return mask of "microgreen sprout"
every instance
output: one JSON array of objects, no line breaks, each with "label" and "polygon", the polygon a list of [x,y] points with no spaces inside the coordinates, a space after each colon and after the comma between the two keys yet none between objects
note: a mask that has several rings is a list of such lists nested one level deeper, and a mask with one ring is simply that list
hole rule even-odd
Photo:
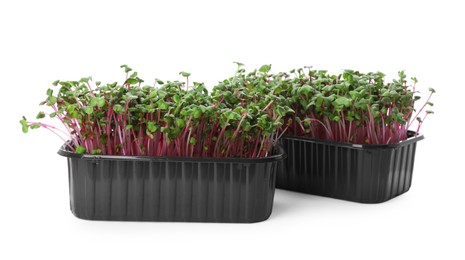
[{"label": "microgreen sprout", "polygon": [[[23,117],[20,121],[24,133],[30,129],[45,128],[57,135],[67,144],[67,149],[73,152],[91,154],[151,156],[224,157],[261,157],[270,155],[277,136],[276,129],[281,127],[287,108],[276,105],[277,96],[272,96],[267,87],[275,88],[268,75],[269,65],[263,67],[252,75],[245,76],[241,68],[234,78],[223,81],[210,96],[204,84],[196,82],[189,86],[189,73],[180,71],[180,75],[186,78],[186,82],[156,80],[152,86],[142,85],[143,81],[128,65],[121,65],[126,75],[123,85],[115,83],[104,84],[93,82],[91,77],[83,78],[78,81],[53,81],[54,88],[47,89],[45,99],[41,104],[49,107],[50,113],[40,112],[36,115],[38,120],[50,117],[60,122],[65,130],[37,121],[30,121]],[[258,89],[243,92],[251,84]],[[248,103],[252,100],[256,101],[255,105]]]},{"label": "microgreen sprout", "polygon": [[414,108],[415,102],[420,99],[419,93],[416,89],[417,79],[412,77],[413,85],[408,85],[404,71],[398,73],[399,78],[389,83],[385,83],[385,75],[380,72],[364,74],[354,70],[344,70],[340,75],[332,75],[323,70],[311,70],[311,66],[301,69],[291,70],[296,76],[283,84],[283,94],[289,102],[290,106],[295,112],[291,117],[293,121],[291,129],[288,134],[313,138],[342,142],[362,144],[386,144],[397,143],[408,138],[408,130],[415,120],[418,120],[418,127],[415,131],[417,135],[426,117],[434,111],[424,109],[434,104],[429,101],[435,90],[430,88],[430,94],[421,108],[416,112]]},{"label": "microgreen sprout", "polygon": [[[36,117],[38,121],[30,121],[23,117],[20,121],[23,133],[27,133],[30,129],[45,128],[60,137],[66,144],[69,150],[77,153],[119,155],[231,157],[265,157],[270,155],[279,138],[285,134],[359,144],[383,144],[396,143],[408,138],[408,130],[416,120],[418,133],[427,116],[434,113],[426,108],[434,105],[430,100],[435,90],[431,89],[427,100],[417,112],[414,108],[415,102],[420,99],[416,87],[417,79],[412,77],[413,85],[408,85],[404,71],[399,72],[399,79],[385,84],[383,73],[362,73],[348,69],[337,75],[332,75],[322,70],[314,70],[310,67],[295,69],[288,73],[271,73],[271,65],[263,65],[258,69],[248,72],[243,68],[244,64],[236,62],[237,66],[235,75],[218,83],[210,95],[203,83],[195,82],[190,87],[189,82],[190,73],[183,71],[179,73],[186,81],[163,81],[157,78],[152,86],[142,85],[144,81],[128,65],[120,65],[126,74],[123,84],[94,82],[90,76],[76,81],[56,81],[52,83],[53,87],[46,91],[46,98],[39,104],[49,107],[50,112],[40,111]],[[63,125],[64,130],[40,121],[47,117],[55,119]]]},{"label": "microgreen sprout", "polygon": [[218,156],[235,156],[243,153],[247,157],[261,157],[269,155],[272,148],[286,128],[285,120],[286,116],[293,112],[285,103],[284,97],[279,94],[281,90],[279,77],[275,76],[270,73],[271,65],[263,65],[259,69],[247,73],[243,67],[242,63],[236,62],[237,66],[235,76],[224,80],[213,88],[212,97],[215,107],[220,108],[222,112],[219,117],[219,121],[213,125],[213,129],[219,129],[218,141],[214,148],[214,154]]}]

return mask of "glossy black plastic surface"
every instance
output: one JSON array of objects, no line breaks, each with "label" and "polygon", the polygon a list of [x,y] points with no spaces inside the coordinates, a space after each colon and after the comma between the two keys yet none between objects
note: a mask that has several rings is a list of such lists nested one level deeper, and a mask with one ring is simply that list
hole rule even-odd
[{"label": "glossy black plastic surface", "polygon": [[272,212],[277,165],[284,157],[282,148],[278,147],[275,155],[269,157],[252,159],[234,158],[197,158],[175,157],[144,157],[89,155],[82,155],[69,152],[62,147],[57,153],[67,157],[68,165],[71,210],[76,217],[91,220],[146,221],[220,222],[249,223],[266,220]]},{"label": "glossy black plastic surface", "polygon": [[409,132],[410,138],[397,144],[381,145],[362,145],[332,142],[296,137],[283,137],[282,142],[284,150],[288,158],[281,164],[277,174],[276,184],[277,188],[340,199],[364,203],[380,203],[391,199],[408,191],[411,186],[415,155],[417,141],[424,139],[423,135],[415,136],[413,132]]}]

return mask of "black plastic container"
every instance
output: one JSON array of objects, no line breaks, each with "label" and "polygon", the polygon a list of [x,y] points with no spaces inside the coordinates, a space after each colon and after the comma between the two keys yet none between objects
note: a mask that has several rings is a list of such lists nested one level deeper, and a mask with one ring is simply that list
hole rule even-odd
[{"label": "black plastic container", "polygon": [[424,139],[423,135],[415,136],[414,132],[409,131],[409,139],[396,144],[382,145],[361,145],[318,140],[298,137],[285,137],[281,140],[287,157],[277,174],[276,184],[277,188],[364,203],[382,203],[408,191],[411,185],[417,141]]},{"label": "black plastic container", "polygon": [[271,215],[275,188],[275,182],[278,163],[284,156],[282,148],[278,147],[274,156],[253,159],[235,158],[211,158],[114,156],[98,155],[84,155],[68,152],[63,146],[57,153],[68,158],[68,164],[71,212],[78,218],[92,220],[140,221],[224,222],[249,223],[266,220]]}]

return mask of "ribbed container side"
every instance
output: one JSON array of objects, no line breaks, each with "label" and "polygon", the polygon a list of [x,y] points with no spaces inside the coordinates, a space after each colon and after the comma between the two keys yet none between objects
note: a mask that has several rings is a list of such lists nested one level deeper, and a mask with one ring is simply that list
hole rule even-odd
[{"label": "ribbed container side", "polygon": [[340,199],[364,203],[380,203],[391,199],[408,191],[411,186],[417,140],[422,140],[423,136],[412,137],[412,138],[405,142],[393,145],[378,145],[374,146],[366,145],[361,146],[319,141],[304,138],[286,137],[282,138],[282,144],[287,157],[279,167],[276,182],[277,188]]},{"label": "ribbed container side", "polygon": [[93,220],[140,221],[220,222],[243,223],[259,222],[267,219],[272,211],[278,162],[282,159],[282,154],[277,159],[260,162],[260,158],[250,162],[238,158],[238,162],[215,160],[210,161],[206,160],[198,161],[193,160],[179,161],[164,160],[158,161],[119,160],[103,159],[86,159],[75,157],[68,157],[70,201],[72,213],[79,218]]}]

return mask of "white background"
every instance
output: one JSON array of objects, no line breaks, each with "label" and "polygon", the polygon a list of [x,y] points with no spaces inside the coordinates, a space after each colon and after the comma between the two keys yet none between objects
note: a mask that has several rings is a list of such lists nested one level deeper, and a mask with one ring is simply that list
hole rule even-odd
[{"label": "white background", "polygon": [[[302,259],[465,259],[464,246],[464,215],[463,114],[465,45],[464,32],[465,19],[460,1],[262,1],[108,1],[0,1],[0,17],[1,133],[0,228],[0,259]],[[46,90],[55,79],[69,80],[91,75],[97,80],[107,82],[123,79],[121,64],[129,64],[149,83],[155,78],[181,79],[177,72],[183,70],[192,73],[192,80],[203,81],[210,86],[234,72],[233,60],[245,63],[249,69],[271,62],[274,71],[286,71],[299,66],[310,65],[336,73],[341,69],[352,68],[364,71],[382,71],[392,78],[398,70],[405,69],[408,75],[417,77],[423,90],[433,86],[438,92],[433,101],[436,114],[428,119],[423,128],[426,139],[418,144],[413,184],[409,192],[391,201],[376,205],[366,205],[277,190],[274,211],[269,220],[256,224],[134,223],[82,221],[74,217],[69,210],[68,184],[66,160],[55,153],[62,142],[47,131],[34,131],[24,136],[18,122],[21,116],[35,117]]]}]

